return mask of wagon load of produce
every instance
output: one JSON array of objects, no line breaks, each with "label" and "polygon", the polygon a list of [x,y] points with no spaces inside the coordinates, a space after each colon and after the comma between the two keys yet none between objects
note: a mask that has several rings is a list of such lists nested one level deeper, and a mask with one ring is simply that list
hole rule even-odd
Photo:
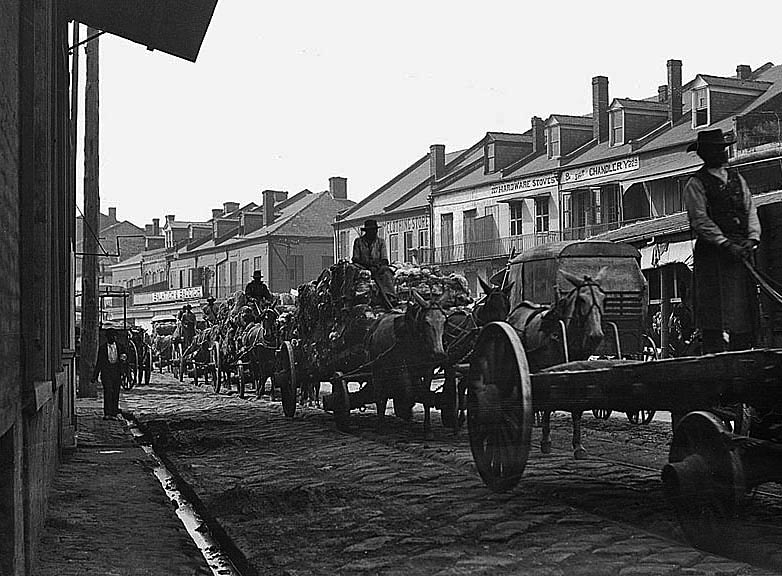
[{"label": "wagon load of produce", "polygon": [[397,292],[401,298],[406,298],[413,288],[425,299],[438,301],[443,307],[448,308],[456,306],[466,306],[472,303],[469,288],[466,280],[463,276],[456,274],[445,275],[436,267],[422,267],[405,263],[398,266],[395,273],[395,282]]}]

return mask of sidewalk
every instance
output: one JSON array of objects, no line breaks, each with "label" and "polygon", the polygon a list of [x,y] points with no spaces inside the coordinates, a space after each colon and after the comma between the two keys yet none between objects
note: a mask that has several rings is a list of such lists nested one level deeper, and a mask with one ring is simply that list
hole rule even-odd
[{"label": "sidewalk", "polygon": [[174,508],[152,472],[152,462],[133,438],[124,421],[102,421],[102,398],[77,400],[77,449],[71,454],[65,456],[51,488],[43,538],[40,543],[36,574],[42,576],[111,575],[116,576],[177,575],[198,576],[212,574],[204,559],[175,514]]}]

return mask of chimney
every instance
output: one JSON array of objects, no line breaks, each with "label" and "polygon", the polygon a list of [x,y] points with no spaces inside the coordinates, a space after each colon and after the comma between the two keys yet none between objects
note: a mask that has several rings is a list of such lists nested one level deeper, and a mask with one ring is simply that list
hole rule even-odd
[{"label": "chimney", "polygon": [[274,197],[275,199],[275,205],[277,205],[287,200],[288,196],[288,192],[286,191],[275,191]]},{"label": "chimney", "polygon": [[223,214],[223,209],[219,208],[215,208],[211,210],[212,215],[212,219],[214,220],[222,216]]},{"label": "chimney", "polygon": [[741,80],[749,80],[752,74],[752,70],[750,66],[741,64],[737,66],[736,71],[737,78]]},{"label": "chimney", "polygon": [[116,207],[112,207],[108,208],[108,215],[110,222],[114,223],[117,222],[116,213]]},{"label": "chimney", "polygon": [[263,212],[245,212],[240,215],[240,230],[242,235],[247,235],[263,227]]},{"label": "chimney", "polygon": [[171,214],[172,215],[166,215],[165,218],[167,223],[171,223],[174,222],[175,218],[175,215]]},{"label": "chimney", "polygon": [[329,189],[331,196],[335,199],[347,199],[347,182],[346,178],[342,177],[329,177]]},{"label": "chimney", "polygon": [[533,116],[531,120],[533,147],[533,154],[537,155],[541,153],[545,152],[545,128],[543,120],[539,117]]},{"label": "chimney", "polygon": [[672,124],[676,123],[682,116],[682,64],[681,60],[672,59],[667,61],[668,76],[669,96],[668,119]]},{"label": "chimney", "polygon": [[592,78],[593,112],[593,138],[599,142],[603,142],[608,140],[608,78],[604,76],[597,76]]},{"label": "chimney", "polygon": [[274,212],[276,196],[277,192],[273,190],[264,190],[262,193],[263,204],[264,224],[266,226],[273,224],[275,217]]},{"label": "chimney", "polygon": [[144,229],[144,236],[148,236],[152,235],[153,231],[153,225],[151,224],[145,224]]},{"label": "chimney", "polygon": [[239,209],[240,206],[239,203],[233,202],[225,202],[223,205],[223,214],[225,214],[226,215]]},{"label": "chimney", "polygon": [[445,146],[440,144],[435,144],[430,146],[430,177],[435,181],[441,179],[445,174]]},{"label": "chimney", "polygon": [[668,86],[667,84],[665,85],[660,85],[658,88],[658,102],[663,103],[667,102],[668,98]]},{"label": "chimney", "polygon": [[152,220],[152,224],[153,228],[152,233],[153,236],[157,236],[160,235],[160,222],[159,218],[153,218]]}]

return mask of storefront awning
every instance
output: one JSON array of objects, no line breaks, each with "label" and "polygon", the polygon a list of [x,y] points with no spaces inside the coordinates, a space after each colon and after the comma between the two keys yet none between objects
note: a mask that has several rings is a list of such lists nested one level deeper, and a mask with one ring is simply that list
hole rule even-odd
[{"label": "storefront awning", "polygon": [[681,263],[692,269],[693,265],[693,256],[692,252],[693,242],[689,240],[676,242],[662,242],[649,246],[645,246],[640,249],[641,255],[641,268],[645,270],[649,269],[658,268],[668,264]]},{"label": "storefront awning", "polygon": [[195,62],[218,0],[71,0],[68,5],[68,18],[102,31],[122,37],[145,46],[151,50],[158,50],[190,61]]},{"label": "storefront awning", "polygon": [[634,184],[646,181],[650,181],[689,174],[697,170],[702,164],[702,160],[693,154],[679,153],[652,159],[644,162],[639,170],[633,173],[625,175],[621,181],[625,190]]}]

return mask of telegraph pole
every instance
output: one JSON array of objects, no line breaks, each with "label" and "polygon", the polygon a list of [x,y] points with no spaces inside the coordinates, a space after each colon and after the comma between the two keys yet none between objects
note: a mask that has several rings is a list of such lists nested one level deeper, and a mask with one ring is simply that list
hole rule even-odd
[{"label": "telegraph pole", "polygon": [[[83,224],[82,289],[81,332],[79,390],[79,397],[97,397],[97,390],[91,379],[97,356],[99,319],[98,292],[98,257],[99,245],[98,236],[100,228],[99,215],[100,204],[99,187],[99,38],[96,36],[86,43],[85,127],[84,156],[84,201]],[[87,38],[95,36],[99,31],[88,27]]]}]

